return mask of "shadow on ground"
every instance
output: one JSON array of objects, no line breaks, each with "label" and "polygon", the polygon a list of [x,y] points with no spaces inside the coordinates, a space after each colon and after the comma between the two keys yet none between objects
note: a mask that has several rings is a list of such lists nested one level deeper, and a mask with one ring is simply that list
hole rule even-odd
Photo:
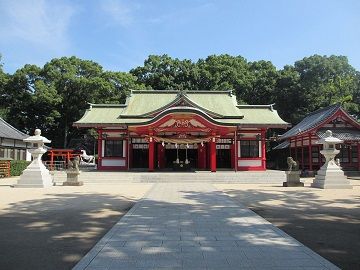
[{"label": "shadow on ground", "polygon": [[248,209],[240,206],[237,202],[221,192],[208,188],[183,186],[178,187],[176,191],[169,188],[164,188],[164,184],[156,186],[156,192],[151,193],[133,208],[130,215],[125,215],[85,258],[78,264],[76,269],[129,269],[223,269],[325,269],[330,264],[295,241]]},{"label": "shadow on ground", "polygon": [[286,188],[279,187],[275,190],[265,189],[263,189],[223,189],[226,193],[287,233],[296,239],[333,263],[343,269],[360,269],[360,196],[354,196],[350,199],[342,199],[326,200],[318,195],[310,188],[293,190]]},{"label": "shadow on ground", "polygon": [[69,194],[51,194],[51,198],[24,201],[12,204],[0,214],[0,269],[49,269],[53,270],[62,269],[71,269],[119,219],[135,203],[127,198],[98,193],[94,194],[76,193]]},{"label": "shadow on ground", "polygon": [[[149,252],[141,255],[152,262],[154,245],[164,248],[164,268],[169,263],[177,263],[185,269],[187,264],[194,266],[194,261],[198,263],[197,255],[202,259],[198,265],[207,267],[206,262],[210,261],[213,267],[218,262],[221,270],[225,263],[229,266],[264,267],[263,269],[274,267],[272,257],[284,258],[280,262],[289,265],[283,265],[284,270],[293,263],[290,256],[296,245],[291,240],[278,238],[272,229],[263,224],[251,224],[252,213],[246,209],[240,210],[237,203],[229,203],[229,197],[218,191],[206,192],[197,192],[183,190],[184,199],[194,202],[171,203],[149,199],[141,201],[137,206],[141,209],[139,216],[136,212],[121,219],[120,226],[114,227],[120,235],[107,245],[104,254],[115,262],[121,259],[118,253],[113,253],[111,245],[124,245],[124,255],[129,263],[137,263],[138,247],[149,247]],[[16,203],[5,209],[8,213],[0,214],[0,269],[71,269],[135,202],[127,198],[98,193],[73,193],[71,194],[51,194],[51,198],[24,201]],[[280,188],[274,191],[254,189],[241,190],[235,189],[225,191],[241,203],[248,206],[265,218],[276,225],[301,242],[343,269],[359,269],[360,231],[359,207],[353,207],[354,200],[320,201],[317,195],[307,189],[294,191]],[[173,245],[182,230],[187,233],[184,247]],[[92,261],[93,266],[102,265],[104,259],[100,256]],[[188,249],[192,257],[179,257],[184,255],[178,248]],[[260,257],[250,258],[254,253],[251,248],[259,250]],[[278,205],[266,205],[270,201],[281,201]],[[212,230],[210,235],[205,228],[210,222]],[[237,239],[236,241],[229,240],[226,231]],[[230,249],[235,256],[228,256],[227,252],[222,252]],[[279,244],[275,248],[272,244],[274,240]],[[243,247],[250,244],[250,250]]]}]

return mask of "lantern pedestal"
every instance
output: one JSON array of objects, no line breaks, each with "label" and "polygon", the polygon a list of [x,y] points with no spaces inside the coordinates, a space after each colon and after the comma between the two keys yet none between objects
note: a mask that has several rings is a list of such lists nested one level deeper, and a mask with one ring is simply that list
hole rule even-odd
[{"label": "lantern pedestal", "polygon": [[312,187],[324,189],[352,189],[350,182],[344,174],[340,167],[336,164],[334,159],[328,161],[321,167],[311,185]]},{"label": "lantern pedestal", "polygon": [[340,151],[335,148],[336,143],[342,143],[343,141],[339,139],[332,136],[332,133],[329,129],[326,133],[326,137],[318,141],[319,144],[323,144],[323,150],[319,152],[324,156],[326,160],[324,165],[321,167],[311,185],[311,186],[315,188],[328,189],[352,189],[350,182],[344,174],[342,170],[335,161],[335,157]]},{"label": "lantern pedestal", "polygon": [[50,141],[44,137],[40,136],[41,132],[38,128],[35,131],[35,135],[23,140],[26,142],[32,143],[36,148],[29,150],[33,158],[33,160],[29,166],[24,170],[19,179],[17,183],[13,187],[20,188],[41,188],[53,186],[53,183],[51,175],[42,162],[41,158],[43,154],[47,151],[44,147],[44,143],[49,143]]}]

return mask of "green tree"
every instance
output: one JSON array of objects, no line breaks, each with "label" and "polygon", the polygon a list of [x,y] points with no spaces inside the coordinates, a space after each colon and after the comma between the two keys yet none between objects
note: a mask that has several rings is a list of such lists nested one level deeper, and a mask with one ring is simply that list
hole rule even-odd
[{"label": "green tree", "polygon": [[7,112],[7,105],[6,105],[4,97],[5,93],[5,87],[7,83],[9,76],[9,75],[4,72],[3,69],[2,55],[0,53],[0,117],[5,118],[6,118]]},{"label": "green tree", "polygon": [[[17,70],[14,74],[10,76],[5,86],[5,90],[3,94],[3,101],[7,106],[7,120],[13,125],[22,130],[29,132],[33,129],[35,120],[34,116],[38,114],[35,113],[36,107],[32,106],[32,102],[33,96],[36,91],[36,87],[37,81],[42,80],[40,75],[41,69],[34,65],[26,65],[22,68]],[[39,118],[39,122],[43,119]]]},{"label": "green tree", "polygon": [[61,98],[61,101],[57,107],[57,109],[61,116],[59,120],[59,128],[62,132],[58,134],[56,141],[58,142],[63,138],[63,147],[66,147],[70,139],[80,135],[83,131],[73,128],[72,124],[80,118],[88,107],[88,103],[106,103],[113,102],[118,103],[124,101],[127,94],[131,88],[144,88],[143,85],[136,83],[136,78],[129,74],[118,72],[104,72],[102,67],[97,63],[88,60],[84,60],[74,57],[63,57],[61,58],[52,60],[43,67],[43,74],[45,79],[45,83],[53,85]]},{"label": "green tree", "polygon": [[275,89],[279,75],[278,71],[277,71],[275,66],[269,61],[264,61],[262,60],[249,63],[249,69],[250,71],[249,78],[251,82],[251,86],[247,88],[247,90],[243,99],[246,103],[251,104],[270,104],[276,102],[275,93]]},{"label": "green tree", "polygon": [[160,56],[156,55],[151,55],[144,61],[144,65],[142,67],[138,67],[131,70],[130,73],[137,77],[139,82],[150,88],[158,90],[174,89],[178,90],[191,89],[197,89],[197,86],[193,84],[193,74],[195,66],[196,65],[189,60],[180,60],[176,58],[174,59],[169,56],[165,54]]},{"label": "green tree", "polygon": [[347,56],[326,56],[315,55],[303,58],[303,59],[294,63],[295,70],[300,74],[300,89],[302,98],[300,106],[302,107],[305,115],[319,108],[340,102],[346,107],[346,103],[353,103],[353,96],[358,86],[357,72],[348,62]]},{"label": "green tree", "polygon": [[359,87],[359,72],[352,67],[345,56],[326,56],[314,55],[295,62],[294,66],[285,66],[279,73],[279,77],[276,83],[275,99],[279,113],[286,121],[295,124],[302,120],[308,114],[318,109],[337,103],[341,103],[344,108],[354,115],[358,114],[359,110],[359,102],[356,100]]},{"label": "green tree", "polygon": [[300,88],[300,75],[293,66],[286,65],[283,69],[279,71],[279,75],[276,83],[274,96],[275,96],[276,109],[278,110],[280,116],[286,121],[290,123],[297,123],[304,115],[302,111],[298,105],[301,103],[305,103],[306,105],[306,100],[302,100]]},{"label": "green tree", "polygon": [[247,60],[240,56],[236,56],[236,57],[225,54],[223,55],[211,55],[204,60],[200,58],[197,63],[197,77],[195,77],[196,85],[197,83],[199,89],[212,90],[235,90],[238,101],[241,102],[246,98],[246,94],[251,87],[251,83],[249,66]]},{"label": "green tree", "polygon": [[117,72],[107,71],[102,74],[101,78],[103,82],[106,82],[106,86],[101,92],[100,90],[96,99],[104,103],[123,103],[126,101],[126,97],[130,94],[130,90],[137,90],[146,89],[145,85],[137,82],[137,78],[133,75],[129,73],[123,72]]},{"label": "green tree", "polygon": [[17,127],[27,132],[32,133],[34,128],[41,128],[48,137],[52,139],[52,146],[57,147],[67,147],[68,142],[73,138],[80,137],[84,135],[87,131],[74,128],[72,124],[80,118],[88,107],[88,103],[117,103],[124,102],[130,89],[143,89],[144,85],[136,83],[136,78],[129,73],[104,71],[100,65],[94,62],[86,60],[82,60],[75,57],[64,57],[57,59],[53,59],[42,68],[32,65],[26,65],[11,75],[5,86],[2,96],[3,103],[8,105],[8,120]]}]

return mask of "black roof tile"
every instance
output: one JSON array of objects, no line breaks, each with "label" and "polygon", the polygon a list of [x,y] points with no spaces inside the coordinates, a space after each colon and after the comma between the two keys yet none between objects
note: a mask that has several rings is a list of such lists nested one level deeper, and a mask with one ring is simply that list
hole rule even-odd
[{"label": "black roof tile", "polygon": [[28,135],[18,130],[1,118],[0,119],[0,137],[3,138],[7,138],[11,139],[22,140],[28,137]]}]

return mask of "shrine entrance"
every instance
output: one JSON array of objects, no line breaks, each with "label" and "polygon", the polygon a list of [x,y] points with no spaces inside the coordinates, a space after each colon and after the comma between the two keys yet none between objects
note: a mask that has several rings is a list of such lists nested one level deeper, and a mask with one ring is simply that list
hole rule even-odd
[{"label": "shrine entrance", "polygon": [[132,167],[135,168],[147,168],[148,166],[148,149],[133,149],[132,160]]},{"label": "shrine entrance", "polygon": [[[235,145],[234,140],[236,128],[232,126],[220,125],[206,115],[201,112],[190,109],[186,112],[179,108],[171,108],[161,117],[152,122],[145,125],[136,125],[129,127],[132,136],[132,142],[136,142],[132,145],[132,152],[133,160],[131,168],[136,168],[146,153],[137,153],[139,148],[148,149],[148,157],[147,162],[149,171],[160,170],[186,171],[195,170],[209,170],[215,172],[217,167],[230,169],[234,167],[234,153]],[[141,147],[140,141],[147,144]],[[147,161],[144,159],[143,164]]]},{"label": "shrine entrance", "polygon": [[230,149],[217,149],[216,152],[217,164],[217,168],[220,168],[224,169],[228,168],[228,169],[232,168],[231,159],[231,153]]},{"label": "shrine entrance", "polygon": [[197,144],[173,144],[169,143],[165,145],[164,158],[165,160],[164,165],[166,169],[179,170],[189,170],[198,168],[197,164],[198,164],[197,148],[198,148]]}]

